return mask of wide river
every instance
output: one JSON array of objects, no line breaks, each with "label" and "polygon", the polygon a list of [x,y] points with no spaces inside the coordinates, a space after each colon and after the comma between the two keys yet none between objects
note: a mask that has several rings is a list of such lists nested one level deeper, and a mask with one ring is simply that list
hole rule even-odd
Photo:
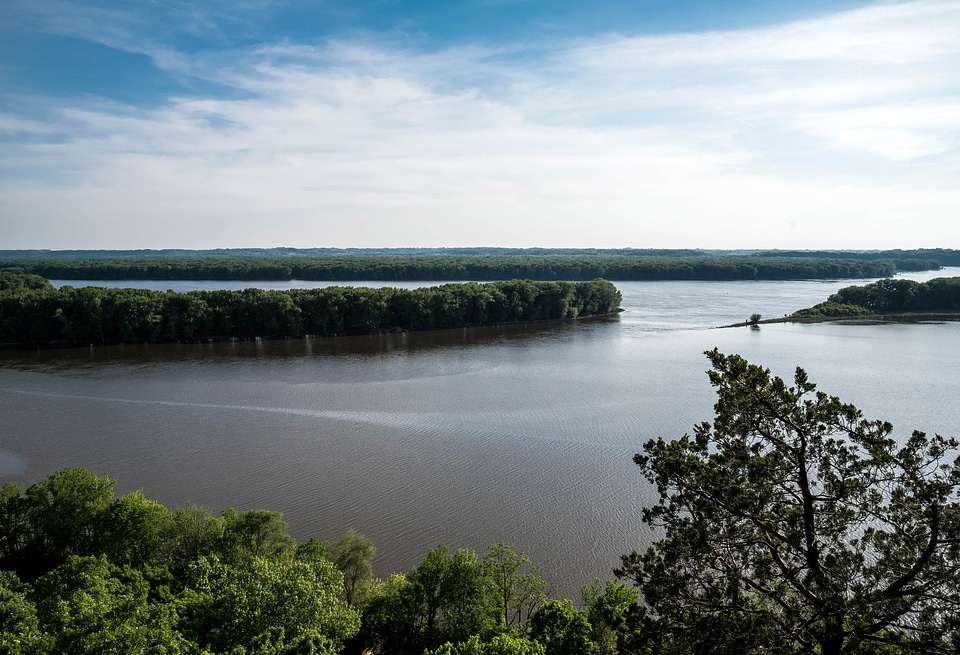
[{"label": "wide river", "polygon": [[[614,319],[361,337],[210,344],[134,345],[44,352],[0,352],[0,480],[30,484],[65,466],[83,467],[116,479],[118,494],[138,489],[171,508],[193,501],[218,511],[227,506],[281,510],[297,539],[333,539],[351,527],[371,537],[377,546],[376,575],[408,570],[438,543],[483,551],[491,542],[512,541],[540,565],[554,595],[576,598],[580,585],[609,577],[621,554],[648,545],[651,535],[640,519],[640,508],[656,498],[630,458],[648,438],[679,436],[712,417],[713,391],[707,380],[704,349],[738,353],[786,378],[802,365],[820,388],[860,407],[868,417],[890,420],[901,436],[915,429],[956,436],[960,425],[960,323],[767,325],[761,328],[712,329],[758,313],[773,318],[816,303],[852,281],[791,282],[621,282],[624,312]],[[166,289],[319,286],[314,283],[130,282],[105,284]],[[956,269],[904,276],[917,280],[960,275]]]}]

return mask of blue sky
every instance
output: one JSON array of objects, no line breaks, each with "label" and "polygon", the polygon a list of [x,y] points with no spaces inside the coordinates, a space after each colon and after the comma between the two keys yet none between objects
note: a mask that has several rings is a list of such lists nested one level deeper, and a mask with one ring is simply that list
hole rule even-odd
[{"label": "blue sky", "polygon": [[0,4],[0,248],[125,248],[473,246],[775,248],[960,248],[960,7],[956,0],[905,2],[759,2],[653,1],[588,3],[532,0],[275,2],[264,0],[62,2],[43,0],[7,0]]}]

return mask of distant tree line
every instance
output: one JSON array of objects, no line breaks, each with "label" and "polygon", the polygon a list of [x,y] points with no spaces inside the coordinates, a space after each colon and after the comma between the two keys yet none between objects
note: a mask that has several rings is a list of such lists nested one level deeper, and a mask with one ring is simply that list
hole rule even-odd
[{"label": "distant tree line", "polygon": [[276,247],[272,248],[231,248],[190,250],[183,249],[87,250],[0,250],[0,260],[15,259],[185,259],[208,258],[311,258],[331,256],[348,257],[396,256],[497,257],[554,256],[570,255],[581,257],[597,256],[630,257],[706,257],[718,254],[751,254],[751,251],[715,251],[695,249],[642,249],[632,248],[610,249],[582,248],[518,248],[496,247],[418,248],[299,248]]},{"label": "distant tree line", "polygon": [[383,331],[438,329],[489,324],[567,319],[617,312],[622,298],[615,286],[604,279],[587,282],[535,282],[522,280],[488,283],[463,283],[413,289],[345,287],[279,291],[265,290],[165,292],[138,289],[65,286],[56,290],[46,280],[39,289],[36,275],[19,274],[24,281],[19,287],[0,290],[0,344],[99,344],[122,341],[145,342],[188,340],[372,333]]},{"label": "distant tree line", "polygon": [[98,250],[0,250],[0,260],[42,260],[186,259],[214,258],[219,259],[285,259],[335,257],[439,257],[508,258],[568,256],[582,258],[709,258],[721,256],[744,257],[857,260],[886,259],[905,262],[920,260],[935,260],[942,266],[960,266],[960,250],[937,248],[905,250],[901,249],[881,250],[762,250],[726,249],[582,248],[517,248],[495,247],[413,248],[301,248],[275,247],[268,248],[172,249]]},{"label": "distant tree line", "polygon": [[790,318],[811,318],[836,317],[908,312],[960,312],[960,278],[937,278],[923,283],[904,279],[884,279],[868,285],[847,287],[830,296],[826,301],[809,308],[800,310],[792,314]]},{"label": "distant tree line", "polygon": [[732,255],[697,255],[672,256],[602,251],[595,253],[468,255],[401,255],[249,256],[66,258],[0,258],[0,268],[13,266],[49,279],[130,280],[278,280],[347,281],[447,281],[462,280],[483,281],[521,279],[545,281],[606,279],[618,281],[668,280],[773,280],[890,277],[900,270],[923,270],[940,268],[940,262],[933,259],[861,259],[857,258],[779,257]]},{"label": "distant tree line", "polygon": [[[813,250],[790,251],[780,250],[758,252],[756,256],[773,258],[792,257],[800,258],[869,260],[886,259],[896,261],[900,270],[930,270],[928,264],[931,260],[936,262],[941,266],[960,266],[960,250],[946,249],[922,249],[908,250],[895,249],[891,250],[844,251],[828,250],[819,251]],[[910,268],[912,264],[919,268]]]}]

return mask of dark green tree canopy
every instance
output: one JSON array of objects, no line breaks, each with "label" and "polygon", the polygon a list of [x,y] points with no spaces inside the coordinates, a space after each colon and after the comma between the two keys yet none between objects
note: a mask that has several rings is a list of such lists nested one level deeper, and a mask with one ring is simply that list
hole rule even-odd
[{"label": "dark green tree canopy", "polygon": [[661,502],[644,511],[644,521],[662,530],[663,538],[645,552],[624,556],[619,575],[634,581],[662,622],[677,634],[696,634],[701,643],[723,644],[725,634],[738,633],[741,652],[772,643],[785,652],[872,653],[880,644],[895,644],[927,652],[957,652],[960,644],[955,618],[960,612],[960,513],[956,440],[914,432],[909,438],[896,440],[889,422],[866,420],[858,409],[818,390],[800,367],[796,370],[793,387],[740,357],[708,351],[710,381],[717,390],[716,419],[675,441],[651,440],[635,458],[645,477],[657,486]]},{"label": "dark green tree canopy", "polygon": [[53,279],[122,280],[319,280],[342,281],[373,280],[393,281],[502,280],[523,278],[542,281],[585,280],[601,277],[612,280],[656,280],[675,279],[698,280],[841,278],[886,277],[903,270],[930,270],[958,263],[960,255],[953,250],[786,252],[626,249],[514,249],[492,248],[441,249],[283,249],[240,249],[200,251],[0,251],[0,268],[9,267]]},{"label": "dark green tree canopy", "polygon": [[90,287],[0,288],[0,344],[26,345],[99,344],[124,341],[155,342],[186,340],[321,336],[449,328],[502,323],[560,320],[617,313],[622,295],[612,283],[598,278],[589,282],[536,282],[520,279],[487,283],[463,283],[413,289],[346,287],[265,291],[253,288],[237,291],[218,290],[181,293],[139,289]]},{"label": "dark green tree canopy", "polygon": [[889,313],[944,312],[954,313],[960,310],[960,277],[947,278],[937,278],[924,282],[902,279],[883,279],[869,285],[845,287],[830,296],[827,300],[812,307],[794,312],[790,317],[799,319],[852,316]]}]

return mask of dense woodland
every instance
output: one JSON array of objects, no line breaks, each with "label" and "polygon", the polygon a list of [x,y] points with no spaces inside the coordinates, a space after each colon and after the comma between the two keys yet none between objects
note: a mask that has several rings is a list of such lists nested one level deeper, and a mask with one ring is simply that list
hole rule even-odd
[{"label": "dense woodland", "polygon": [[63,286],[58,290],[38,276],[17,271],[0,272],[0,344],[101,344],[115,342],[148,342],[209,339],[297,337],[371,333],[386,331],[437,329],[500,323],[569,319],[617,312],[622,296],[612,283],[602,280],[586,282],[537,282],[518,280],[504,282],[451,284],[413,289],[346,287],[277,291],[250,289],[239,291],[195,291],[183,293],[117,288]]},{"label": "dense woodland", "polygon": [[873,315],[895,313],[913,313],[960,312],[960,278],[937,278],[923,283],[902,279],[884,279],[868,285],[846,287],[831,295],[827,300],[812,307],[795,312],[789,317],[799,319]]},{"label": "dense woodland", "polygon": [[660,497],[656,505],[638,510],[656,535],[648,549],[623,555],[615,579],[583,586],[579,601],[551,599],[537,566],[508,543],[493,544],[481,555],[472,550],[435,547],[410,571],[379,580],[372,575],[373,543],[350,530],[337,540],[296,543],[278,511],[225,509],[219,516],[190,504],[172,511],[136,492],[115,498],[113,481],[82,469],[63,469],[25,489],[9,481],[0,489],[0,653],[14,655],[159,653],[193,655],[327,655],[365,652],[386,655],[777,655],[955,655],[960,647],[960,474],[957,440],[917,433],[895,441],[890,423],[864,419],[856,408],[818,390],[799,367],[791,385],[739,357],[712,351],[709,377],[718,394],[715,422],[696,425],[692,436],[648,441],[634,460]]},{"label": "dense woodland", "polygon": [[85,654],[329,655],[366,649],[400,655],[511,654],[612,653],[617,645],[617,628],[639,613],[638,592],[616,582],[596,583],[583,589],[584,610],[546,596],[547,583],[529,559],[509,544],[493,544],[482,556],[471,550],[436,547],[411,571],[381,580],[372,578],[373,543],[350,530],[338,540],[295,542],[278,511],[227,509],[219,516],[192,504],[172,511],[136,492],[115,498],[114,481],[81,469],[63,469],[24,490],[12,482],[3,485],[0,503],[0,653],[12,655]]},{"label": "dense woodland", "polygon": [[907,250],[896,249],[892,250],[872,251],[836,251],[826,250],[822,251],[810,250],[794,251],[778,250],[757,252],[756,256],[777,258],[788,257],[828,259],[834,259],[838,258],[860,260],[867,260],[888,259],[900,262],[912,260],[921,262],[935,260],[942,266],[960,266],[960,250],[946,249],[923,249]]},{"label": "dense woodland", "polygon": [[338,250],[252,249],[197,251],[0,251],[0,268],[15,266],[50,279],[137,280],[207,280],[426,281],[530,279],[542,281],[607,279],[617,281],[644,280],[745,280],[818,279],[884,277],[906,270],[929,270],[960,262],[960,255],[948,250],[886,251],[867,253],[838,252],[782,253],[776,251],[757,253],[680,250],[637,250],[515,249],[456,249]]}]

